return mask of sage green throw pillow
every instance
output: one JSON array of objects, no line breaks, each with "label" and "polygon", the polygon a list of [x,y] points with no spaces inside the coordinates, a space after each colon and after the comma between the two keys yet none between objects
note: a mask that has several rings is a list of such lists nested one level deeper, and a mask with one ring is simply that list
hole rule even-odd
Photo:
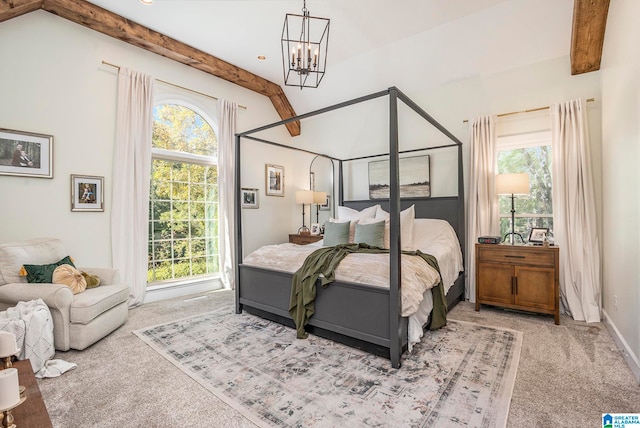
[{"label": "sage green throw pillow", "polygon": [[65,264],[75,267],[70,257],[68,255],[59,261],[51,264],[41,265],[34,265],[26,264],[22,266],[26,271],[27,281],[30,283],[52,283],[52,279],[53,273],[58,266]]},{"label": "sage green throw pillow", "polygon": [[333,246],[341,244],[346,244],[349,240],[349,234],[350,222],[348,221],[340,223],[336,222],[326,222],[323,240],[323,246]]},{"label": "sage green throw pillow", "polygon": [[385,221],[383,220],[378,222],[365,224],[356,223],[354,242],[357,243],[364,243],[369,245],[369,246],[382,248],[384,244],[385,226]]}]

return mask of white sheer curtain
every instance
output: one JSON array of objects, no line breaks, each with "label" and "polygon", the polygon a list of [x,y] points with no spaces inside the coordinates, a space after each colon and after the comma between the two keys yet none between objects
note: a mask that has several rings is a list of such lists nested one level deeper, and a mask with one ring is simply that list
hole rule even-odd
[{"label": "white sheer curtain", "polygon": [[129,307],[142,303],[146,290],[147,282],[149,195],[151,160],[153,93],[154,80],[152,76],[120,67],[118,83],[117,115],[116,136],[113,165],[113,173],[111,219],[112,251],[113,266],[118,269],[122,280],[130,286]]},{"label": "white sheer curtain", "polygon": [[218,224],[219,236],[219,262],[221,279],[225,287],[233,289],[235,285],[234,262],[235,254],[234,235],[235,223],[235,192],[234,188],[235,166],[235,141],[237,110],[237,104],[220,98],[217,103],[219,133],[218,138],[218,176],[219,198]]},{"label": "white sheer curtain", "polygon": [[566,311],[576,320],[591,322],[601,321],[601,285],[599,241],[597,231],[596,210],[589,143],[586,104],[584,100],[578,99],[551,105],[553,165],[553,195],[554,239],[560,250],[560,279],[562,303]]},{"label": "white sheer curtain", "polygon": [[495,179],[497,167],[496,152],[495,115],[475,117],[471,122],[470,131],[470,174],[467,219],[467,260],[466,265],[467,277],[466,298],[475,303],[476,294],[475,277],[475,245],[479,236],[499,234],[499,211],[498,202],[495,192]]}]

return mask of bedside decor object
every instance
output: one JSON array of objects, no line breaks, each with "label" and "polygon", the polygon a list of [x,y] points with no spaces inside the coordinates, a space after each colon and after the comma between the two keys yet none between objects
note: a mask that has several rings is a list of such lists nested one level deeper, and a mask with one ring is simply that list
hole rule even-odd
[{"label": "bedside decor object", "polygon": [[80,212],[84,211],[89,212],[104,212],[104,178],[100,176],[88,176],[71,174],[71,211]]},{"label": "bedside decor object", "polygon": [[265,192],[267,196],[284,196],[284,167],[280,166],[266,164],[265,167],[266,184],[265,188]]},{"label": "bedside decor object", "polygon": [[42,178],[53,178],[53,136],[49,135],[26,132],[0,128],[0,171],[0,175],[22,176]]},{"label": "bedside decor object", "polygon": [[314,223],[311,225],[311,229],[310,233],[315,236],[320,235],[321,231],[320,224],[318,223]]},{"label": "bedside decor object", "polygon": [[306,6],[306,0],[303,3],[302,15],[292,14],[286,14],[281,38],[284,79],[286,86],[293,86],[317,88],[325,74],[328,49],[328,41],[330,20],[326,18],[311,17]]},{"label": "bedside decor object", "polygon": [[257,188],[241,188],[241,208],[248,208],[255,209],[259,208],[259,197]]},{"label": "bedside decor object", "polygon": [[528,242],[531,243],[538,245],[543,245],[544,242],[549,230],[548,228],[532,228],[529,235]]},{"label": "bedside decor object", "polygon": [[516,235],[520,237],[522,243],[525,242],[521,234],[515,232],[515,204],[514,206],[515,195],[529,195],[529,176],[525,173],[510,174],[498,174],[496,177],[496,194],[501,195],[510,195],[511,199],[511,232],[505,234],[504,241],[506,242],[507,236],[510,236],[510,243],[515,245],[515,237]]},{"label": "bedside decor object", "polygon": [[305,205],[307,204],[311,205],[314,201],[314,192],[310,190],[301,190],[296,192],[295,196],[296,204],[302,205],[302,218],[303,222],[302,226],[298,230],[298,234],[306,234],[306,235],[310,234],[309,228],[306,227],[305,222]]},{"label": "bedside decor object", "polygon": [[501,236],[480,236],[482,237],[478,237],[478,243],[483,244],[500,244],[501,242]]},{"label": "bedside decor object", "polygon": [[4,364],[2,368],[12,368],[12,361],[11,357],[19,352],[21,350],[17,346],[16,336],[14,333],[6,331],[0,331],[0,358],[4,359]]}]

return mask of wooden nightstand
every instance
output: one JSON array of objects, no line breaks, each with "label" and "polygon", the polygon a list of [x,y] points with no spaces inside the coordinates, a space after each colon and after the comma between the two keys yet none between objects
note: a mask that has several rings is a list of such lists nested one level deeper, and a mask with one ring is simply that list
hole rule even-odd
[{"label": "wooden nightstand", "polygon": [[476,244],[476,311],[479,311],[481,304],[485,304],[546,314],[554,315],[556,324],[560,324],[559,313],[559,249],[555,247],[483,244]]},{"label": "wooden nightstand", "polygon": [[293,234],[289,234],[289,242],[292,243],[300,245],[305,245],[313,243],[323,239],[323,235],[305,235]]}]

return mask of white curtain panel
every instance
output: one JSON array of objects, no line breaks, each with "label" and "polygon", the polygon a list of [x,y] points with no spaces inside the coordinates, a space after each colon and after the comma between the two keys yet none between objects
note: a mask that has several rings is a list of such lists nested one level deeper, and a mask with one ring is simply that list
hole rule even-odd
[{"label": "white curtain panel", "polygon": [[235,221],[235,191],[234,187],[235,169],[235,141],[237,110],[237,104],[220,98],[217,103],[218,119],[218,176],[219,198],[218,226],[219,234],[219,260],[221,280],[226,288],[234,289],[235,285],[234,253],[235,249],[234,241]]},{"label": "white curtain panel", "polygon": [[470,131],[470,175],[467,217],[467,258],[466,265],[467,275],[466,298],[472,302],[476,301],[475,272],[475,245],[479,236],[499,234],[499,210],[497,197],[495,193],[495,178],[497,169],[496,150],[495,119],[494,115],[475,117],[471,122]]},{"label": "white curtain panel", "polygon": [[601,319],[601,281],[599,241],[597,231],[596,210],[589,143],[586,104],[584,100],[578,99],[551,105],[553,165],[553,196],[554,240],[559,247],[560,259],[560,280],[562,304],[565,310],[576,320],[598,323]]},{"label": "white curtain panel", "polygon": [[114,151],[111,220],[113,266],[118,269],[124,283],[129,284],[130,290],[129,307],[137,306],[144,300],[147,284],[149,196],[151,161],[153,94],[154,80],[152,76],[120,67],[118,85],[116,138]]}]

